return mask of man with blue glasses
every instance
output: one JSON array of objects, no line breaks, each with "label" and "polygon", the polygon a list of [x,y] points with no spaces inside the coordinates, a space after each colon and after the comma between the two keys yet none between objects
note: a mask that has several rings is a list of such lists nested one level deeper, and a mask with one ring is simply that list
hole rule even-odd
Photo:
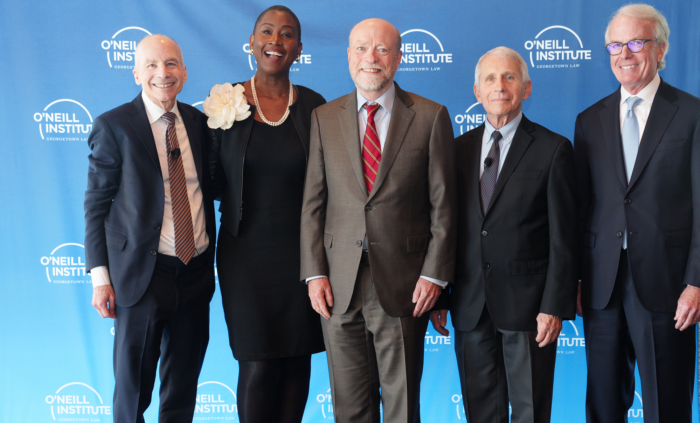
[{"label": "man with blue glasses", "polygon": [[700,148],[700,99],[673,87],[659,77],[658,71],[664,69],[670,29],[664,16],[650,5],[634,4],[619,8],[608,25],[605,36],[612,70],[621,85],[619,89],[581,113],[577,118],[574,143],[580,198],[580,226],[582,238],[582,261],[577,310],[583,315],[588,367],[586,411],[587,422],[625,422],[635,394],[635,361],[639,367],[645,422],[691,422],[695,342],[694,326],[700,319]]}]

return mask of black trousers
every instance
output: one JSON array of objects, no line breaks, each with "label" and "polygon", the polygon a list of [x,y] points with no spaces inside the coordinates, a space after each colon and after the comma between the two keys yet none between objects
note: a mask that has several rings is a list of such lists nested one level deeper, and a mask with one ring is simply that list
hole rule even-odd
[{"label": "black trousers", "polygon": [[[541,349],[535,340],[537,333],[533,331],[510,331],[497,329],[485,304],[480,319],[473,331],[466,332],[455,330],[455,348],[466,415],[468,423],[546,423],[550,422],[557,343],[553,342]],[[509,401],[512,407],[512,414],[509,419]]]},{"label": "black trousers", "polygon": [[115,385],[113,415],[115,423],[144,422],[143,414],[150,404],[159,358],[160,362],[160,399],[159,422],[192,422],[195,405],[198,379],[209,340],[209,304],[215,288],[213,270],[209,253],[194,258],[186,267],[177,257],[159,255],[148,289],[138,303],[130,307],[116,307],[114,358]]},{"label": "black trousers", "polygon": [[643,307],[637,295],[629,268],[626,251],[622,250],[615,285],[609,304],[602,310],[585,308],[583,317],[588,368],[587,381],[586,416],[588,423],[627,423],[628,411],[633,403],[635,395],[634,369],[636,360],[640,374],[642,403],[645,423],[690,423],[695,362],[695,325],[682,332],[675,328],[674,313],[650,312]]}]

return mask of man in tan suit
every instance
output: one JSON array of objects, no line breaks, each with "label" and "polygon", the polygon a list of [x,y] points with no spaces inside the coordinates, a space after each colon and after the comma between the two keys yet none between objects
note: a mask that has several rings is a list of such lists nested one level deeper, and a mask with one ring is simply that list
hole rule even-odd
[{"label": "man in tan suit", "polygon": [[302,215],[301,250],[301,278],[307,281],[312,306],[321,315],[327,352],[336,422],[379,422],[380,387],[385,422],[420,422],[420,383],[422,374],[424,343],[428,314],[446,284],[453,280],[455,255],[455,192],[452,127],[446,107],[401,89],[392,80],[401,60],[401,38],[397,29],[381,19],[369,19],[356,25],[350,35],[348,54],[350,72],[357,90],[316,109],[312,114],[311,141]]}]

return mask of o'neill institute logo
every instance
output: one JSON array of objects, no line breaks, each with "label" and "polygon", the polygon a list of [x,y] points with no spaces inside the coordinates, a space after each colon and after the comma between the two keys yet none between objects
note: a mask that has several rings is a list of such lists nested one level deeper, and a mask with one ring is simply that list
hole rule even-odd
[{"label": "o'neill institute logo", "polygon": [[198,384],[194,417],[194,421],[202,420],[211,421],[233,421],[238,417],[237,402],[237,398],[233,390],[225,384],[217,381],[209,381]]},{"label": "o'neill institute logo", "polygon": [[[111,416],[111,405],[105,404],[101,396],[95,389],[84,383],[80,382],[73,382],[64,385],[58,389],[54,394],[45,396],[45,401],[50,407],[51,416],[53,420],[64,421],[80,421],[101,422],[104,416]],[[111,417],[104,419],[104,421],[112,421]]]},{"label": "o'neill institute logo", "polygon": [[93,120],[90,113],[86,107],[77,101],[70,99],[60,99],[50,103],[44,108],[42,112],[36,112],[33,116],[34,120],[39,123],[39,129],[41,138],[49,141],[86,141],[91,130]]},{"label": "o'neill institute logo", "polygon": [[321,411],[323,419],[334,420],[333,406],[332,401],[331,389],[329,388],[325,393],[321,393],[316,396],[316,400],[321,406]]},{"label": "o'neill institute logo", "polygon": [[124,69],[133,70],[134,66],[135,54],[136,46],[141,39],[148,35],[152,35],[148,30],[138,27],[133,26],[120,29],[109,39],[101,41],[102,50],[106,50],[107,62],[110,67],[116,69]]},{"label": "o'neill institute logo", "polygon": [[[300,65],[308,65],[312,64],[312,54],[300,54],[299,60],[295,60],[290,68],[290,72],[296,72],[300,70]],[[255,71],[257,64],[256,60],[253,55],[250,54],[250,47],[249,43],[244,43],[242,49],[246,53],[250,69]]]},{"label": "o'neill institute logo", "polygon": [[475,102],[466,109],[464,113],[456,115],[454,118],[455,123],[459,126],[460,134],[461,135],[479,126],[485,122],[487,118],[486,112],[483,107],[479,102]]},{"label": "o'neill institute logo", "polygon": [[402,45],[401,50],[403,54],[399,71],[439,71],[448,63],[452,63],[452,53],[446,53],[442,43],[435,35],[428,31],[421,29],[412,29],[401,33]]},{"label": "o'neill institute logo", "polygon": [[462,400],[462,395],[460,394],[454,394],[451,398],[453,404],[455,408],[455,412],[457,417],[457,420],[467,420],[466,417],[465,411]]},{"label": "o'neill institute logo", "polygon": [[[579,330],[574,322],[575,321],[565,321],[571,325],[571,330],[566,329],[568,326],[564,326],[557,340],[557,350],[558,354],[574,354],[578,350],[585,348],[585,338],[579,334]],[[564,333],[568,333],[568,335]]]},{"label": "o'neill institute logo", "polygon": [[579,68],[582,61],[591,60],[591,50],[585,50],[582,41],[576,32],[564,26],[555,25],[546,28],[539,32],[533,40],[529,40],[524,43],[525,49],[529,51],[529,57],[532,68]]},{"label": "o'neill institute logo", "polygon": [[84,249],[83,245],[75,243],[68,243],[57,246],[48,256],[41,257],[40,262],[45,267],[46,277],[49,283],[62,284],[72,284],[91,283],[91,279],[87,274],[84,259]]}]

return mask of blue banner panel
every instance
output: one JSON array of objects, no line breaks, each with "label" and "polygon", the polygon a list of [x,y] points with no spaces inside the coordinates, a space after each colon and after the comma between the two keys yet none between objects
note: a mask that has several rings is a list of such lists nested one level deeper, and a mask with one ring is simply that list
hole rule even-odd
[{"label": "blue banner panel", "polygon": [[[213,84],[249,80],[257,67],[247,45],[256,17],[270,2],[217,0],[202,2],[177,0],[65,1],[0,1],[0,72],[1,180],[5,182],[0,209],[0,268],[3,274],[0,295],[0,418],[4,422],[111,421],[114,378],[112,371],[113,321],[100,318],[91,305],[92,286],[85,267],[83,206],[89,150],[86,142],[96,116],[133,99],[140,91],[132,74],[136,43],[147,34],[162,33],[173,37],[182,47],[189,78],[178,100],[200,107]],[[292,83],[310,87],[330,100],[354,90],[347,63],[347,38],[354,23],[376,16],[392,22],[402,34],[404,55],[396,79],[403,88],[448,106],[456,136],[484,123],[486,113],[473,94],[474,69],[479,56],[498,45],[512,47],[527,60],[534,93],[524,104],[524,113],[531,119],[572,140],[576,114],[618,88],[604,46],[604,30],[612,12],[628,1],[616,0],[527,1],[386,1],[367,3],[309,0],[291,0],[286,3],[300,18],[303,30],[303,54],[291,70]],[[237,389],[238,366],[229,348],[218,286],[211,307],[211,339],[199,385],[195,421],[238,421]],[[438,335],[431,327],[426,334],[421,407],[424,422],[461,422],[465,419],[452,338]],[[698,96],[700,92],[700,24],[700,1],[657,0],[655,6],[665,14],[671,27],[670,47],[662,77],[673,85]],[[584,423],[586,360],[582,321],[566,322],[559,338],[552,422]],[[334,419],[328,371],[324,353],[313,357],[311,388],[304,421],[318,423]],[[636,399],[628,415],[630,422],[643,423],[643,395],[637,382]],[[157,386],[147,415],[147,421],[157,421]],[[698,422],[696,392],[693,421]]]}]

